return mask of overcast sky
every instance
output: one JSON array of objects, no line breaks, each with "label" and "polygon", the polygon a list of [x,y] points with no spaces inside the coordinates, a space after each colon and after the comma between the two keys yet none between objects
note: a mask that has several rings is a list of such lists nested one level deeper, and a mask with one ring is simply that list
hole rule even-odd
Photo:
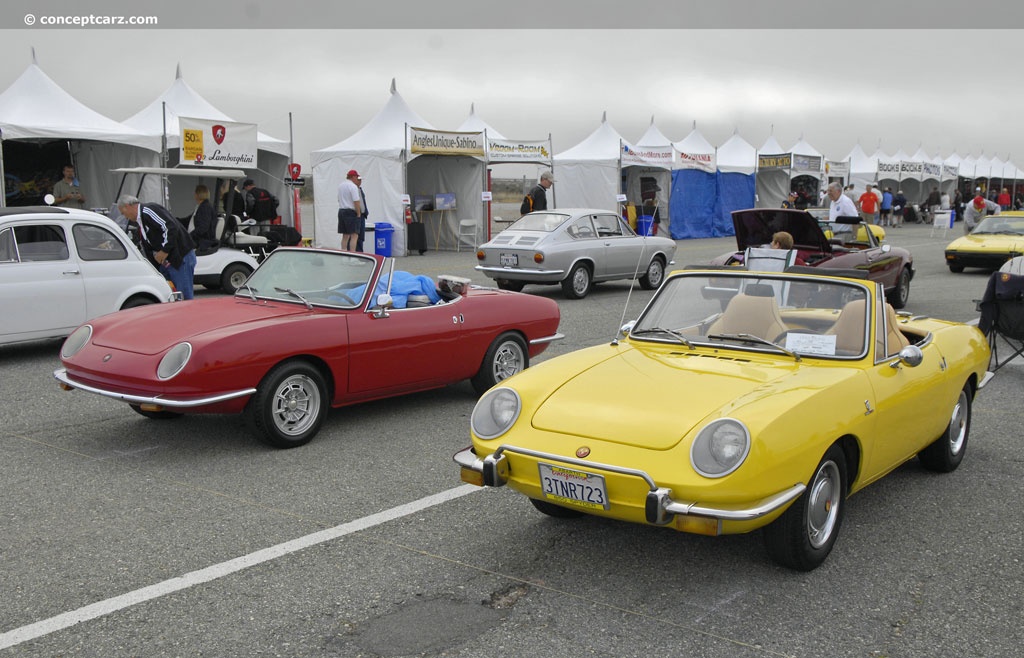
[{"label": "overcast sky", "polygon": [[[173,82],[178,64],[188,85],[235,121],[257,123],[266,134],[287,140],[291,112],[296,160],[308,171],[311,150],[326,148],[358,131],[387,102],[392,78],[406,103],[438,129],[456,129],[475,104],[477,114],[509,139],[542,139],[551,134],[556,154],[577,144],[599,126],[603,114],[626,140],[636,141],[652,121],[672,140],[683,140],[694,125],[716,147],[737,131],[756,148],[772,133],[785,149],[802,137],[832,160],[844,158],[858,140],[866,152],[925,149],[930,155],[1008,156],[1024,169],[1024,136],[1020,119],[1024,93],[1024,23],[1019,2],[932,3],[934,14],[919,17],[872,9],[872,2],[847,9],[829,9],[828,3],[791,0],[758,3],[637,0],[627,4],[580,0],[499,3],[462,1],[357,3],[304,0],[301,15],[278,16],[287,3],[222,0],[218,3],[89,1],[70,3],[15,0],[0,10],[5,28],[0,34],[0,89],[5,89],[30,65],[33,46],[41,69],[81,102],[114,120],[124,120],[150,103]],[[132,15],[157,15],[161,28],[53,29],[24,25],[23,15],[109,14],[122,10]],[[896,29],[875,30],[866,23],[905,25]],[[756,17],[738,11],[743,5],[759,8]],[[705,14],[696,7],[716,6],[718,14]]]}]

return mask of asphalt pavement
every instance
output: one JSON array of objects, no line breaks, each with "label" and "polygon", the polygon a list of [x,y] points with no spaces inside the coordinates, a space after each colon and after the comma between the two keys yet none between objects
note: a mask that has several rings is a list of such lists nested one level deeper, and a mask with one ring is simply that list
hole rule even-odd
[{"label": "asphalt pavement", "polygon": [[[787,571],[767,559],[759,534],[711,538],[591,518],[563,521],[540,515],[523,497],[506,490],[481,490],[461,483],[451,455],[468,444],[468,418],[476,399],[468,382],[429,392],[332,411],[319,435],[308,446],[280,452],[259,444],[235,416],[187,417],[172,421],[151,421],[108,399],[59,390],[53,378],[59,340],[0,347],[0,566],[0,658],[30,656],[508,656],[907,657],[1019,656],[1024,642],[1022,598],[1024,459],[1021,455],[1023,361],[1005,366],[975,401],[967,456],[957,472],[937,476],[911,461],[850,499],[838,544],[824,565],[809,574]],[[912,250],[916,268],[907,311],[960,321],[972,321],[989,273],[974,270],[952,275],[943,263],[942,249],[961,229],[942,234],[923,224],[889,230],[888,242]],[[623,321],[636,317],[653,293],[617,281],[598,285],[585,300],[565,301],[558,287],[528,286],[524,292],[558,299],[566,339],[551,346],[539,361],[611,339]],[[473,253],[428,253],[401,258],[398,266],[421,275],[455,274],[488,284],[474,269]],[[732,238],[679,241],[676,264],[702,263],[734,247]],[[651,390],[651,399],[665,405],[684,404],[688,390]]]}]

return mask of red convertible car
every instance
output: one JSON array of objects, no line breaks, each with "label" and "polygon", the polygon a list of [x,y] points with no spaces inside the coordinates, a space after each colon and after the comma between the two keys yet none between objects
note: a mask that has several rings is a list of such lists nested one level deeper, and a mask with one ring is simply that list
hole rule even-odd
[{"label": "red convertible car", "polygon": [[769,246],[775,232],[784,231],[793,235],[796,264],[826,269],[860,270],[867,273],[867,279],[883,285],[887,302],[897,309],[904,308],[909,298],[910,283],[914,275],[913,258],[908,250],[883,243],[884,233],[880,227],[866,225],[857,217],[837,217],[835,222],[828,221],[827,215],[819,219],[805,210],[758,208],[734,211],[732,215],[738,251],[721,255],[711,262],[715,265],[743,265],[746,249]]},{"label": "red convertible car", "polygon": [[64,389],[78,389],[123,401],[148,418],[172,418],[187,413],[243,413],[251,429],[263,441],[281,449],[303,445],[317,433],[329,408],[439,387],[470,378],[478,393],[522,370],[556,338],[560,310],[553,300],[519,293],[469,286],[469,280],[442,274],[437,281],[395,270],[395,260],[372,255],[310,248],[276,249],[232,297],[218,297],[130,310],[97,318],[73,331],[61,348],[62,367],[53,373]]}]

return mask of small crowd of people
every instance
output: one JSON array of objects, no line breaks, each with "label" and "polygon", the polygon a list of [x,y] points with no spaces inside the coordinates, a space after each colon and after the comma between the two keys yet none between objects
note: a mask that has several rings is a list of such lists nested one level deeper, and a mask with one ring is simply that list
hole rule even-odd
[{"label": "small crowd of people", "polygon": [[[217,213],[210,200],[211,194],[208,186],[200,184],[194,188],[195,209],[190,216],[178,218],[162,205],[155,203],[143,203],[134,195],[123,194],[117,201],[118,212],[127,222],[126,228],[137,234],[137,241],[159,270],[186,299],[194,299],[193,277],[196,264],[196,251],[207,252],[219,248],[221,236],[217,235]],[[241,217],[250,217],[259,222],[274,221],[277,217],[278,199],[267,190],[256,187],[254,179],[246,178],[235,188],[224,191],[222,197],[224,208]],[[70,208],[85,209],[86,197],[82,194],[73,164],[67,164],[62,169],[63,177],[53,187],[53,205]]]}]

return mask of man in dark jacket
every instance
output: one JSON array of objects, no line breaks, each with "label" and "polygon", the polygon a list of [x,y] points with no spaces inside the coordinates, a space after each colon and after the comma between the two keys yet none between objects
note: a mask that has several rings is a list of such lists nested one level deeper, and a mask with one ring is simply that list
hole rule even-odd
[{"label": "man in dark jacket", "polygon": [[246,214],[258,222],[270,222],[278,218],[277,207],[279,203],[276,197],[265,189],[256,187],[253,179],[249,178],[243,182],[242,188],[245,202]]},{"label": "man in dark jacket", "polygon": [[532,207],[532,211],[540,211],[547,210],[547,205],[546,190],[550,188],[554,182],[554,177],[552,171],[546,171],[541,174],[538,184],[531,190],[530,195],[533,200]]},{"label": "man in dark jacket", "polygon": [[122,195],[118,200],[118,210],[129,222],[137,227],[142,245],[149,251],[159,270],[182,294],[184,299],[193,299],[193,277],[196,264],[195,243],[180,222],[163,206],[153,203],[140,203],[139,199],[130,195]]}]

